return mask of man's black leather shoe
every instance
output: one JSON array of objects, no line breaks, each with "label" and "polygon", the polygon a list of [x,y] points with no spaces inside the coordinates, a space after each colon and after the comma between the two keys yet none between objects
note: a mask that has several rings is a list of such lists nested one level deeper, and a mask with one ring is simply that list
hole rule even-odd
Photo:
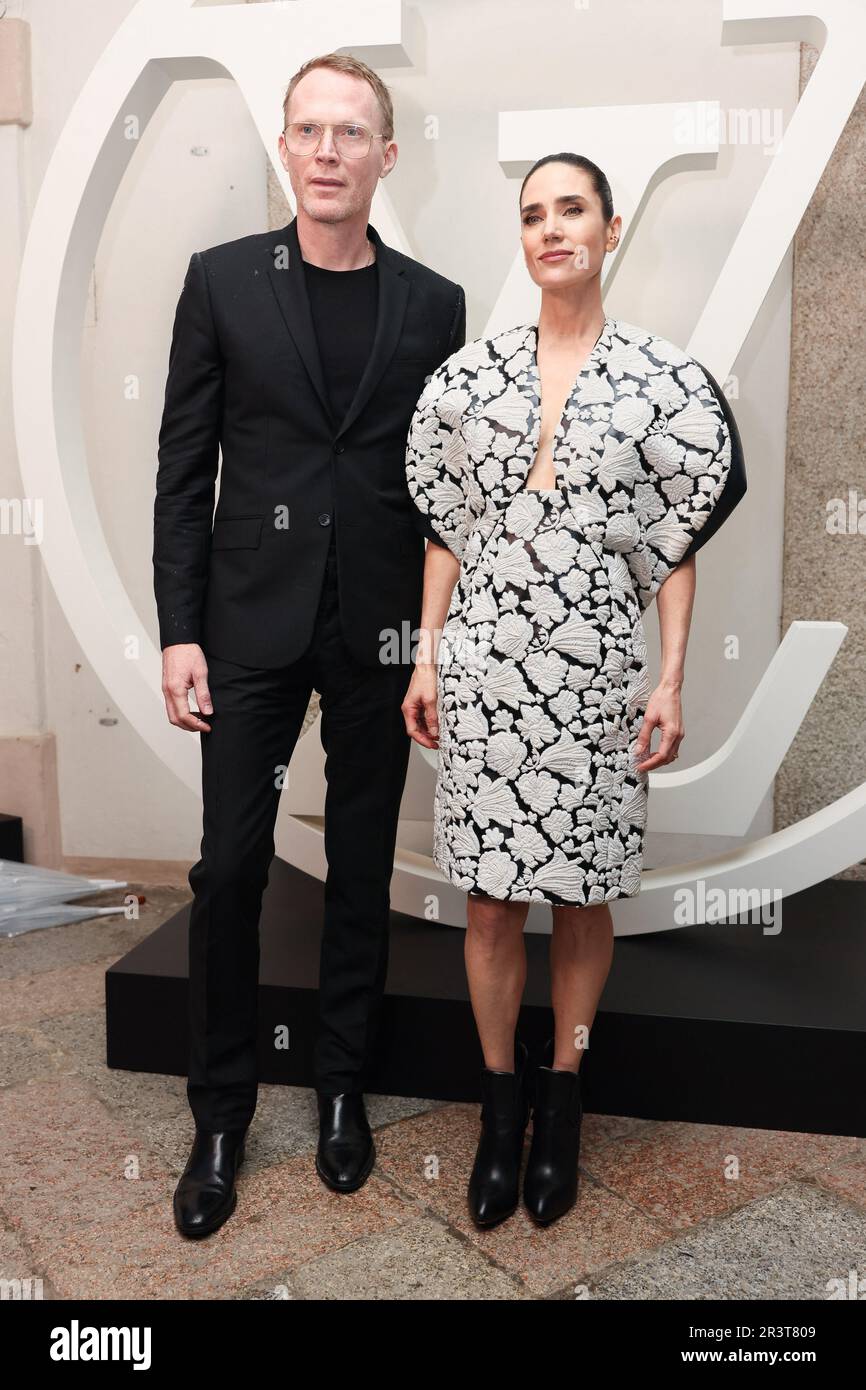
[{"label": "man's black leather shoe", "polygon": [[221,1226],[234,1211],[237,1201],[235,1182],[236,1174],[243,1160],[246,1129],[240,1129],[210,1132],[197,1127],[188,1162],[175,1191],[173,1205],[177,1228],[185,1236],[196,1238],[211,1234]]},{"label": "man's black leather shoe", "polygon": [[319,1140],[315,1164],[317,1172],[324,1183],[335,1191],[350,1192],[358,1189],[364,1184],[375,1163],[375,1147],[365,1111],[363,1094],[359,1092],[346,1092],[331,1096],[317,1091],[319,1118]]}]

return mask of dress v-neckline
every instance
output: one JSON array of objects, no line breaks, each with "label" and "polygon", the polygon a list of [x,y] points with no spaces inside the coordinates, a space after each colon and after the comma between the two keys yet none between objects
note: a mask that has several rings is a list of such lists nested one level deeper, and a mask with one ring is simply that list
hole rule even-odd
[{"label": "dress v-neckline", "polygon": [[556,449],[564,427],[565,417],[574,394],[583,377],[592,369],[598,352],[607,342],[614,325],[613,318],[605,316],[604,324],[594,345],[568,390],[564,405],[551,440],[551,459],[556,481],[552,488],[527,488],[525,481],[531,471],[537,456],[542,420],[542,403],[540,370],[538,360],[538,323],[528,325],[527,340],[531,358],[529,374],[534,400],[533,423],[529,438],[529,460],[521,491],[525,493],[548,493],[558,490],[562,481],[556,465]]}]

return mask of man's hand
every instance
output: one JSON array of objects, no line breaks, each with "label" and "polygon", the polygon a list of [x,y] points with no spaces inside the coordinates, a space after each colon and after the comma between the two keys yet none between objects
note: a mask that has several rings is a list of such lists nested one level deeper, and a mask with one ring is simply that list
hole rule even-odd
[{"label": "man's hand", "polygon": [[192,732],[211,731],[211,726],[190,709],[188,696],[189,690],[194,688],[199,711],[207,716],[214,713],[207,681],[208,670],[204,652],[198,644],[172,644],[164,649],[162,687],[169,723]]}]

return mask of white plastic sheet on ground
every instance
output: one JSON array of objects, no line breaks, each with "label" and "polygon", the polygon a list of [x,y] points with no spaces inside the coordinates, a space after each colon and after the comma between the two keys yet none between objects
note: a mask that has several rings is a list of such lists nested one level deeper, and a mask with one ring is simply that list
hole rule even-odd
[{"label": "white plastic sheet on ground", "polygon": [[127,887],[127,882],[109,879],[88,878],[15,862],[0,860],[0,934],[9,937],[35,929],[65,924],[99,916],[121,913],[126,910],[126,903],[115,906],[72,906],[69,900],[112,889]]}]

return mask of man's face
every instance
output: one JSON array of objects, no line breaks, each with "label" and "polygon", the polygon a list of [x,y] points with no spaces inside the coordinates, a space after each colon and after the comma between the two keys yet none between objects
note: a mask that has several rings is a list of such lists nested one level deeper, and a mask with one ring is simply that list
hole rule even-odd
[{"label": "man's face", "polygon": [[[289,175],[297,207],[313,220],[337,224],[361,212],[367,217],[377,182],[396,164],[397,145],[373,138],[368,154],[360,158],[344,156],[335,148],[333,130],[325,130],[317,150],[310,154],[293,154],[286,145],[285,133],[280,136],[279,149],[282,162]],[[297,85],[290,100],[287,125],[298,122],[324,125],[355,124],[363,126],[375,136],[383,134],[383,116],[373,89],[361,78],[325,68],[317,68],[308,73]]]}]

